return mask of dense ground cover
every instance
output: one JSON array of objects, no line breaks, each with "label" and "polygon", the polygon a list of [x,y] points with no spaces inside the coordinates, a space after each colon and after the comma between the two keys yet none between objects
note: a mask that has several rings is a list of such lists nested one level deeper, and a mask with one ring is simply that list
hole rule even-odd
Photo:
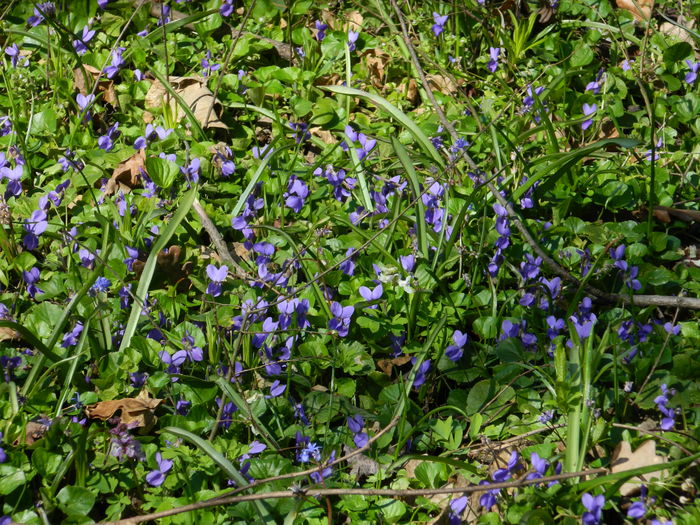
[{"label": "dense ground cover", "polygon": [[37,3],[10,1],[1,8],[2,88],[0,95],[0,319],[0,413],[0,523],[89,523],[171,512],[161,523],[678,523],[700,523],[696,492],[700,405],[698,206],[700,127],[698,4],[691,1],[634,2],[598,0],[528,2],[315,2],[307,0],[205,1],[78,0]]}]

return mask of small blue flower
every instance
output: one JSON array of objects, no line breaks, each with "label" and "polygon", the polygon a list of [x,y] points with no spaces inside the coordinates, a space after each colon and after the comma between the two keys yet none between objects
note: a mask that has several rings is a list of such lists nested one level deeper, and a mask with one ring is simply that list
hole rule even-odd
[{"label": "small blue flower", "polygon": [[90,289],[89,294],[93,296],[99,293],[107,292],[111,285],[111,281],[105,277],[99,276],[96,280]]}]

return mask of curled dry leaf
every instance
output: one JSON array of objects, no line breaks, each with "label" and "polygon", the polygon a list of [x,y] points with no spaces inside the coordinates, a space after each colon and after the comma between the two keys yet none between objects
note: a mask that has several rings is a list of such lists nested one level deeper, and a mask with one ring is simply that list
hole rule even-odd
[{"label": "curled dry leaf", "polygon": [[3,341],[20,339],[20,334],[11,328],[5,327],[0,327],[0,341]]},{"label": "curled dry leaf", "polygon": [[388,376],[392,376],[392,371],[394,366],[401,366],[405,364],[410,361],[411,357],[406,355],[390,359],[381,359],[377,361],[377,365],[382,372]]},{"label": "curled dry leaf", "polygon": [[164,400],[151,398],[146,390],[142,390],[136,398],[126,398],[99,402],[86,407],[86,414],[89,418],[106,420],[112,418],[118,410],[120,413],[119,419],[122,423],[127,424],[131,423],[136,427],[150,427],[155,423],[156,419],[154,414],[155,410]]},{"label": "curled dry leaf", "polygon": [[651,15],[651,11],[654,5],[654,0],[616,0],[618,8],[629,11],[637,20],[648,20]]},{"label": "curled dry leaf", "polygon": [[[207,86],[207,78],[199,76],[184,77],[170,76],[169,81],[174,92],[181,97],[183,101],[189,108],[197,121],[205,128],[215,128],[228,129],[227,125],[220,120],[222,105],[214,96]],[[168,91],[160,81],[154,80],[145,98],[145,104],[147,108],[157,108],[163,105]],[[178,121],[184,117],[185,112],[174,98],[169,101],[173,113]],[[206,122],[209,109],[213,106],[208,122]]]},{"label": "curled dry leaf", "polygon": [[[666,458],[656,455],[656,442],[653,440],[647,440],[633,452],[630,443],[626,441],[620,442],[613,453],[612,464],[612,473],[616,473],[652,465],[658,465],[666,463]],[[620,487],[620,494],[626,497],[634,494],[639,491],[642,484],[646,483],[651,479],[663,477],[667,475],[667,471],[658,471],[639,476],[633,477]]]},{"label": "curled dry leaf", "polygon": [[[358,478],[376,474],[378,471],[378,463],[365,455],[360,453],[348,458],[347,463],[351,466],[350,475]],[[347,455],[354,450],[350,447],[344,444],[343,449],[343,454]]]},{"label": "curled dry leaf", "polygon": [[677,40],[686,42],[695,48],[695,42],[689,30],[692,30],[695,24],[693,20],[688,20],[681,16],[677,19],[677,25],[670,22],[664,22],[659,27],[659,32]]},{"label": "curled dry leaf", "polygon": [[354,10],[344,13],[343,19],[347,22],[347,29],[354,31],[362,31],[363,17],[358,11]]},{"label": "curled dry leaf", "polygon": [[446,95],[453,95],[457,93],[458,87],[454,80],[444,75],[428,74],[426,77],[428,82],[433,90],[436,90]]},{"label": "curled dry leaf", "polygon": [[383,89],[385,86],[385,69],[391,58],[389,54],[378,48],[372,48],[363,54],[368,71],[370,80],[373,86],[378,89]]},{"label": "curled dry leaf", "polygon": [[337,139],[334,136],[329,130],[325,130],[320,127],[313,127],[309,129],[311,135],[319,137],[325,144],[333,144],[337,143]]},{"label": "curled dry leaf", "polygon": [[141,170],[145,168],[145,154],[144,150],[139,150],[129,158],[121,162],[114,170],[112,175],[106,184],[105,191],[105,195],[111,195],[119,191],[126,193],[130,192],[133,188],[141,184]]},{"label": "curled dry leaf", "polygon": [[[115,90],[114,91],[113,81],[105,77],[100,79],[98,89],[103,95],[102,100],[116,107],[118,101]],[[83,73],[83,70],[78,67],[73,70],[74,86],[82,95],[86,95],[91,91],[87,88],[88,82],[86,77]],[[84,65],[85,74],[91,77],[93,82],[102,75],[100,70],[89,65]]]}]

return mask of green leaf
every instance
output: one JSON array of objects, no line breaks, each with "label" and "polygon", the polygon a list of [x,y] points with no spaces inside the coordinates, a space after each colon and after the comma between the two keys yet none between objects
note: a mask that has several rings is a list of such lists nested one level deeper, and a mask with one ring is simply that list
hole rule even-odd
[{"label": "green leaf", "polygon": [[481,411],[488,401],[489,402],[496,394],[495,384],[492,380],[484,379],[472,387],[468,394],[466,410],[470,416]]},{"label": "green leaf", "polygon": [[585,66],[589,64],[593,61],[594,55],[593,51],[591,50],[590,46],[584,44],[577,47],[574,52],[570,60],[571,67],[578,67]]},{"label": "green leaf", "polygon": [[444,464],[430,461],[424,461],[415,468],[415,477],[427,488],[436,488],[446,480],[446,469]]},{"label": "green leaf", "polygon": [[165,189],[170,188],[177,179],[180,174],[180,169],[178,165],[166,159],[158,157],[148,157],[145,162],[147,172],[150,178],[159,186]]},{"label": "green leaf", "polygon": [[22,469],[9,464],[0,464],[0,495],[7,495],[14,491],[16,488],[26,484],[27,480],[25,473]]},{"label": "green leaf", "polygon": [[663,57],[665,65],[669,67],[680,62],[692,54],[692,48],[690,44],[686,42],[679,42],[664,50]]},{"label": "green leaf", "polygon": [[57,495],[58,505],[60,510],[70,517],[73,516],[84,516],[88,514],[92,508],[96,499],[96,495],[93,491],[83,487],[73,486],[66,486],[61,489]]}]

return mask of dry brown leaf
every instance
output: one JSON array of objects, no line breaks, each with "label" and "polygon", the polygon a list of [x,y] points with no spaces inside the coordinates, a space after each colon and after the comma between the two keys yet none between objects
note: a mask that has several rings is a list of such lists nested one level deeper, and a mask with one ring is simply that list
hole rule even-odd
[{"label": "dry brown leaf", "polygon": [[[178,94],[189,108],[198,122],[205,128],[215,128],[228,129],[228,126],[219,119],[222,107],[220,102],[207,87],[207,78],[198,76],[184,77],[172,76],[168,78],[174,92]],[[145,98],[145,104],[147,108],[157,108],[163,105],[167,92],[163,84],[156,80],[152,84]],[[174,98],[169,101],[173,113],[178,121],[184,117],[185,113]],[[213,107],[207,124],[206,118],[213,103]]]},{"label": "dry brown leaf", "polygon": [[86,407],[86,414],[89,418],[106,420],[112,418],[118,410],[121,412],[120,421],[125,424],[131,424],[135,427],[150,427],[155,423],[156,419],[153,411],[164,401],[161,399],[150,398],[147,390],[142,390],[136,398],[126,398],[99,402]]},{"label": "dry brown leaf", "polygon": [[[102,100],[116,107],[118,101],[112,80],[102,77],[99,82],[98,89],[103,95]],[[73,71],[74,84],[75,88],[79,90],[81,94],[86,95],[90,92],[86,88],[87,80],[81,68],[75,68]],[[84,65],[85,72],[92,77],[93,83],[101,74],[100,70],[89,65]]]},{"label": "dry brown leaf", "polygon": [[664,22],[659,27],[659,32],[681,41],[686,42],[695,48],[694,40],[690,33],[685,29],[679,25],[684,26],[689,29],[693,29],[694,25],[694,21],[685,19],[684,17],[680,16],[676,22],[680,25],[673,24],[670,22]]},{"label": "dry brown leaf", "polygon": [[0,327],[0,341],[4,341],[11,340],[20,339],[20,334],[11,328],[5,327]]},{"label": "dry brown leaf", "polygon": [[385,69],[390,60],[390,55],[378,48],[372,48],[363,54],[366,64],[371,82],[374,87],[381,90],[385,85]]},{"label": "dry brown leaf", "polygon": [[651,15],[651,11],[654,6],[654,0],[616,0],[618,8],[629,11],[637,20],[648,20]]},{"label": "dry brown leaf", "polygon": [[446,76],[433,74],[427,74],[426,77],[432,89],[440,92],[447,95],[451,95],[456,94],[458,90],[457,85],[452,79]]},{"label": "dry brown leaf", "polygon": [[[351,466],[350,475],[358,478],[376,474],[378,471],[378,463],[365,455],[360,453],[348,458],[347,463]],[[344,455],[347,455],[354,450],[344,444],[343,449]]]},{"label": "dry brown leaf", "polygon": [[329,144],[333,144],[337,143],[337,140],[333,134],[329,130],[325,130],[320,127],[313,127],[308,130],[313,135],[319,137],[324,143]]},{"label": "dry brown leaf", "polygon": [[347,28],[348,30],[357,31],[362,31],[363,17],[359,11],[354,10],[344,13],[343,19],[348,23]]},{"label": "dry brown leaf", "polygon": [[401,366],[405,364],[410,361],[411,357],[405,355],[390,359],[381,359],[377,361],[377,365],[384,374],[390,376],[392,375],[392,371],[394,366]]},{"label": "dry brown leaf", "polygon": [[133,155],[119,164],[114,170],[112,175],[105,185],[105,195],[111,195],[119,191],[126,193],[130,192],[134,188],[141,184],[141,170],[145,168],[145,151],[142,149],[133,154]]},{"label": "dry brown leaf", "polygon": [[35,421],[30,421],[26,424],[24,438],[24,443],[21,442],[22,438],[21,436],[17,438],[13,444],[16,446],[22,444],[29,446],[31,445],[43,437],[49,428],[48,426],[42,423]]},{"label": "dry brown leaf", "polygon": [[406,97],[413,106],[417,105],[420,101],[418,87],[416,82],[414,78],[410,78],[406,85]]},{"label": "dry brown leaf", "polygon": [[[626,441],[620,442],[613,453],[612,464],[612,474],[616,473],[652,465],[657,465],[667,463],[664,457],[656,455],[656,442],[653,440],[647,440],[633,452],[630,443]],[[632,495],[640,490],[640,486],[651,479],[663,477],[667,475],[667,471],[657,471],[641,476],[635,476],[629,480],[620,487],[620,494],[625,497]]]}]

